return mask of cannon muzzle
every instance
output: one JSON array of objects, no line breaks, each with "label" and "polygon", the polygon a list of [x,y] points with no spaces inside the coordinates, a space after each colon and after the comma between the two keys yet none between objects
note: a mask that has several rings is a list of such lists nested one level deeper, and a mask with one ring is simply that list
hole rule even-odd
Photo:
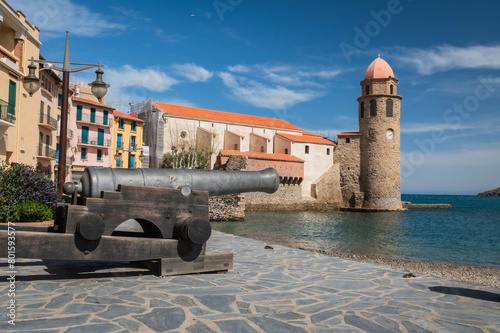
[{"label": "cannon muzzle", "polygon": [[[182,189],[183,193],[189,194],[191,190],[208,191],[210,196],[249,192],[259,192],[274,193],[278,188],[280,183],[278,172],[273,168],[257,171],[213,170],[185,169],[160,169],[138,168],[131,169],[109,168],[97,168],[89,165],[85,170],[80,182],[77,186],[77,190],[81,197],[100,197],[103,191],[116,191],[119,185],[127,185]],[[75,190],[75,183],[67,183],[62,187],[65,194],[73,194]]]}]

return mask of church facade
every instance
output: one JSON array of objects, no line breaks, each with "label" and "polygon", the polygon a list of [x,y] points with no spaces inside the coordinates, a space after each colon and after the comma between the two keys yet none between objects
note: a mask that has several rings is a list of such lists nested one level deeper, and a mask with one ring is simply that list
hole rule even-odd
[{"label": "church facade", "polygon": [[144,144],[149,147],[149,167],[161,167],[165,156],[172,167],[195,167],[212,169],[221,167],[233,156],[243,156],[246,160],[246,170],[258,170],[273,166],[281,177],[282,188],[276,194],[256,199],[255,203],[290,207],[294,206],[293,202],[317,202],[317,209],[350,209],[374,211],[379,210],[402,210],[400,175],[400,132],[401,96],[397,94],[398,81],[388,63],[379,57],[370,64],[361,83],[361,95],[358,99],[358,109],[359,131],[340,133],[336,142],[305,131],[283,120],[167,104],[147,100],[137,109],[138,117],[144,121]]}]

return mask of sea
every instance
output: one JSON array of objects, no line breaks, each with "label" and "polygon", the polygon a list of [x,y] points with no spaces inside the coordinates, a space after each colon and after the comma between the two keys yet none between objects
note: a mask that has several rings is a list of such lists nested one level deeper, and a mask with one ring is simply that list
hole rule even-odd
[{"label": "sea", "polygon": [[236,222],[211,222],[213,229],[223,232],[261,240],[273,244],[281,244],[310,249],[343,252],[352,254],[373,255],[390,258],[494,267],[500,268],[500,197],[484,197],[464,195],[402,195],[402,200],[418,204],[451,204],[453,208],[415,208],[402,212],[379,212],[367,213],[342,211],[320,212],[313,211],[295,212],[254,212],[246,214],[244,221]]}]

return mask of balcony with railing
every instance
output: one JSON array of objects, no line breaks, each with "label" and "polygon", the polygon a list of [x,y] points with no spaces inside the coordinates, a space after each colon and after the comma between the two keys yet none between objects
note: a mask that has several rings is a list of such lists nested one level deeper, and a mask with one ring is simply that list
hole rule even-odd
[{"label": "balcony with railing", "polygon": [[56,153],[57,155],[56,149],[53,148],[46,144],[39,144],[36,149],[37,153],[37,158],[40,159],[46,159],[55,160],[56,158]]},{"label": "balcony with railing", "polygon": [[111,148],[111,139],[104,139],[96,137],[90,137],[92,136],[87,137],[83,136],[78,136],[78,144],[81,145],[93,146]]},{"label": "balcony with railing", "polygon": [[113,124],[113,118],[108,116],[109,117],[105,117],[101,115],[96,115],[94,116],[90,114],[77,114],[76,122],[79,123],[92,124],[100,126],[111,127]]},{"label": "balcony with railing", "polygon": [[39,113],[39,125],[49,130],[54,131],[57,129],[57,120],[48,114]]},{"label": "balcony with railing", "polygon": [[15,105],[13,105],[5,101],[1,100],[0,101],[0,122],[4,125],[8,126],[12,126],[15,125],[16,116],[15,115]]}]

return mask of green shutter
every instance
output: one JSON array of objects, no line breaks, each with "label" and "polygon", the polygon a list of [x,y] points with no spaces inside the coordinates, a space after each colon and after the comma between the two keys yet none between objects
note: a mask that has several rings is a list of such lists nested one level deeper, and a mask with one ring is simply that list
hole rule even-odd
[{"label": "green shutter", "polygon": [[16,97],[17,91],[17,86],[15,81],[9,80],[9,88],[8,107],[8,113],[15,116]]}]

